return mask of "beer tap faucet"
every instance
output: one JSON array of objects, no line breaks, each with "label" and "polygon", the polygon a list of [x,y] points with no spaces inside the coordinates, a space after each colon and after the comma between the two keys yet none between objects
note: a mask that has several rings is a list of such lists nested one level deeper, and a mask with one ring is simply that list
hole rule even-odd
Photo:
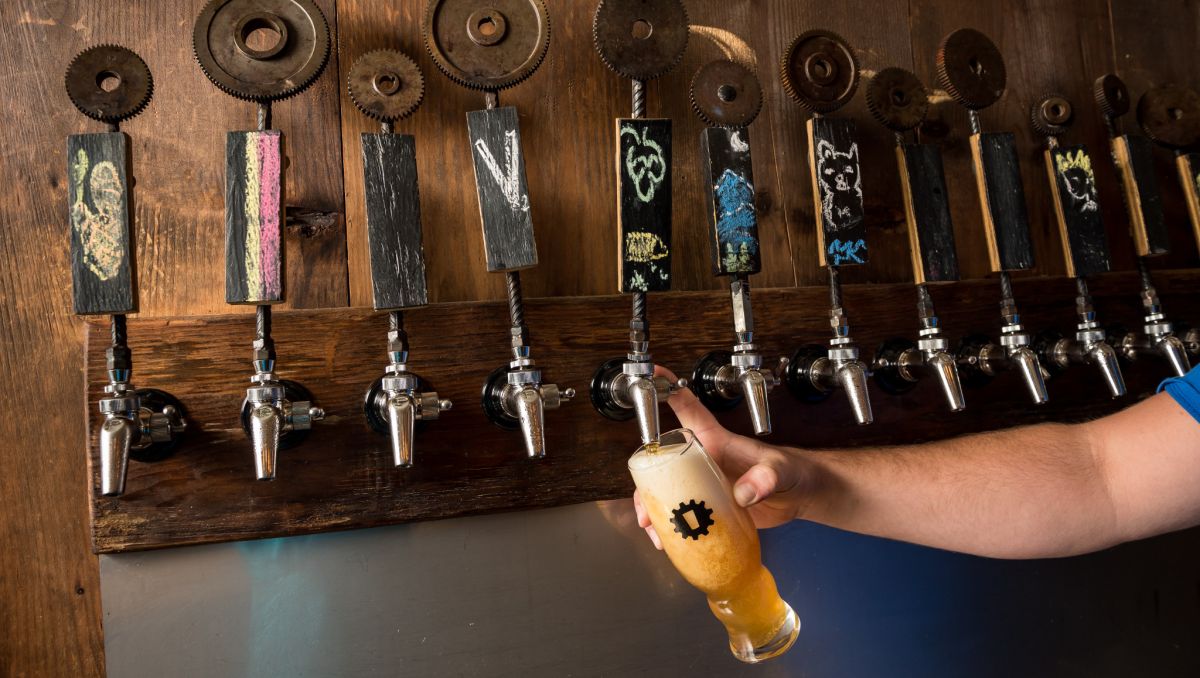
[{"label": "beer tap faucet", "polygon": [[[271,128],[271,102],[298,94],[321,75],[330,53],[329,29],[324,17],[312,0],[295,0],[283,4],[213,0],[200,12],[193,29],[194,54],[204,74],[222,91],[257,104],[257,129],[226,133],[226,303],[256,306],[256,334],[252,346],[253,375],[241,408],[241,423],[251,442],[257,480],[274,480],[279,450],[294,446],[306,438],[313,422],[324,418],[324,411],[312,403],[312,395],[298,382],[280,379],[275,375],[276,354],[272,331],[272,305],[284,301],[283,225],[285,221],[283,133]],[[260,29],[274,34],[277,38],[272,46],[262,49],[251,44],[251,34]]]},{"label": "beer tap faucet", "polygon": [[1073,105],[1062,96],[1049,95],[1032,106],[1031,119],[1034,130],[1046,137],[1045,161],[1056,220],[1063,245],[1067,272],[1075,281],[1077,291],[1076,304],[1077,323],[1074,340],[1053,331],[1040,332],[1035,343],[1036,351],[1052,376],[1073,364],[1092,365],[1099,370],[1112,397],[1121,397],[1126,391],[1116,352],[1107,342],[1105,332],[1099,325],[1086,281],[1086,277],[1111,270],[1107,242],[1090,155],[1084,145],[1061,147],[1058,138],[1067,131],[1073,119]]},{"label": "beer tap faucet", "polygon": [[966,339],[959,351],[959,365],[971,382],[984,381],[999,370],[1018,370],[1035,405],[1048,401],[1042,365],[1031,347],[1032,338],[1023,325],[1013,294],[1010,271],[1032,269],[1034,257],[1014,135],[1010,133],[984,133],[980,129],[979,111],[999,101],[1006,88],[1006,69],[1002,55],[988,37],[972,29],[960,29],[947,36],[940,45],[936,58],[939,83],[955,101],[967,108],[970,125],[970,145],[991,269],[1000,277],[1002,326],[998,346],[985,339],[974,337]]},{"label": "beer tap faucet", "polygon": [[650,292],[670,291],[672,206],[671,120],[645,118],[645,83],[666,73],[678,63],[686,48],[689,29],[686,11],[680,0],[600,0],[593,19],[594,44],[603,63],[632,83],[632,117],[616,119],[616,162],[618,193],[618,290],[631,296],[632,313],[629,328],[629,348],[625,358],[609,359],[595,371],[590,387],[591,404],[605,417],[620,421],[636,417],[642,443],[657,443],[660,432],[658,407],[688,382],[682,379],[675,382],[654,374],[654,364],[650,351],[650,325],[646,301]]},{"label": "beer tap faucet", "polygon": [[811,30],[796,37],[785,53],[781,67],[784,91],[812,114],[807,123],[808,150],[816,219],[819,263],[829,270],[831,339],[828,348],[817,345],[802,346],[785,362],[784,379],[792,393],[807,401],[823,400],[839,387],[846,394],[855,418],[861,426],[874,421],[867,384],[869,370],[850,334],[849,317],[843,305],[839,271],[842,266],[866,264],[868,251],[859,158],[854,121],[827,116],[844,106],[855,94],[860,78],[857,59],[851,46],[837,34],[822,30]]},{"label": "beer tap faucet", "polygon": [[423,38],[436,66],[448,77],[463,86],[484,92],[486,109],[466,113],[489,272],[505,272],[510,322],[510,362],[494,370],[483,386],[482,406],[489,419],[502,428],[521,431],[528,458],[539,459],[545,456],[544,411],[555,409],[575,396],[575,390],[544,382],[542,371],[534,361],[525,318],[520,271],[538,264],[517,112],[514,107],[498,107],[499,91],[523,81],[540,66],[550,42],[547,12],[540,2],[512,3],[501,8],[480,6],[466,0],[434,0],[429,3],[423,22]]},{"label": "beer tap faucet", "polygon": [[435,420],[453,404],[437,395],[420,376],[408,369],[409,343],[404,324],[404,310],[428,304],[414,136],[393,133],[393,124],[417,110],[424,96],[424,81],[419,66],[404,53],[385,49],[365,53],[354,62],[348,76],[348,91],[353,102],[366,115],[380,122],[380,132],[361,134],[365,194],[366,222],[371,265],[373,302],[376,311],[388,311],[387,355],[389,362],[384,375],[372,382],[364,401],[364,410],[369,426],[378,433],[390,436],[394,467],[406,468],[413,466],[415,422]]},{"label": "beer tap faucet", "polygon": [[[910,391],[922,377],[934,377],[940,385],[949,410],[955,412],[965,409],[965,400],[956,360],[942,331],[928,283],[959,280],[959,272],[941,154],[939,146],[919,143],[919,128],[926,116],[929,104],[928,92],[916,75],[901,68],[886,68],[876,74],[866,86],[866,100],[872,115],[896,134],[896,149],[918,302],[919,338],[917,342],[902,338],[889,338],[878,350],[872,365],[873,377],[885,391],[896,395]],[[906,142],[904,134],[910,131],[918,138],[915,143]]]},{"label": "beer tap faucet", "polygon": [[1148,258],[1168,253],[1170,244],[1155,173],[1152,142],[1148,138],[1121,133],[1119,118],[1129,111],[1132,99],[1123,81],[1116,74],[1107,74],[1097,79],[1094,86],[1094,94],[1105,121],[1110,140],[1111,154],[1120,184],[1133,240],[1141,286],[1140,295],[1144,316],[1142,333],[1116,328],[1109,332],[1114,346],[1123,359],[1132,362],[1146,356],[1153,356],[1166,361],[1177,376],[1185,375],[1190,368],[1186,347],[1175,334],[1173,326],[1166,318],[1150,273]]},{"label": "beer tap faucet", "polygon": [[117,496],[124,494],[129,458],[150,463],[169,456],[186,427],[182,405],[175,397],[158,389],[136,389],[131,382],[133,367],[132,352],[127,344],[126,314],[137,310],[135,249],[131,229],[130,199],[133,186],[128,136],[120,131],[119,123],[139,113],[151,98],[152,76],[144,61],[132,51],[115,45],[100,45],[81,52],[69,64],[65,78],[67,94],[83,115],[108,124],[107,132],[70,135],[67,142],[69,216],[71,224],[71,254],[74,313],[81,315],[110,315],[111,345],[106,351],[108,383],[98,404],[103,420],[98,432],[100,495]]}]

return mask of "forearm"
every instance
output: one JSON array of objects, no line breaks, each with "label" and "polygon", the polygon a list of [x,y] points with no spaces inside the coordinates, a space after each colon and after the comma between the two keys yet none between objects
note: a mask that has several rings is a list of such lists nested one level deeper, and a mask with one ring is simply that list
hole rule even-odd
[{"label": "forearm", "polygon": [[1006,558],[1050,557],[1077,554],[1110,546],[1123,538],[1106,478],[1101,450],[1092,425],[1045,424],[915,446],[833,451],[796,451],[806,475],[807,497],[799,517],[848,530],[977,555]]}]

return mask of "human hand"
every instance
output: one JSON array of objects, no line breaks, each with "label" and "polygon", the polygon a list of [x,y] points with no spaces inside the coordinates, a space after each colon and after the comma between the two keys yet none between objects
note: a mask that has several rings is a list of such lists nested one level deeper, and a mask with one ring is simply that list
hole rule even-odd
[{"label": "human hand", "polygon": [[[777,526],[796,518],[802,510],[805,498],[801,488],[806,477],[805,463],[796,450],[772,446],[755,439],[735,434],[721,426],[712,414],[689,389],[682,389],[670,398],[668,402],[683,427],[691,430],[708,453],[732,482],[734,497],[738,504],[745,507],[759,529]],[[633,497],[639,525],[645,530],[656,547],[661,550],[662,546],[636,490]],[[658,366],[655,372],[675,382],[676,376],[664,368]]]}]

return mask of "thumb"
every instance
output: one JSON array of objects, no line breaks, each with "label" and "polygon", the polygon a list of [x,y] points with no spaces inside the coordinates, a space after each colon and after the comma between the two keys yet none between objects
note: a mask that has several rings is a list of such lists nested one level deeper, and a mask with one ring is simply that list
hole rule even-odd
[{"label": "thumb", "polygon": [[794,484],[792,469],[781,459],[771,458],[759,462],[746,471],[736,482],[733,489],[734,498],[741,507],[748,507],[758,503],[778,492],[784,492],[791,489]]}]

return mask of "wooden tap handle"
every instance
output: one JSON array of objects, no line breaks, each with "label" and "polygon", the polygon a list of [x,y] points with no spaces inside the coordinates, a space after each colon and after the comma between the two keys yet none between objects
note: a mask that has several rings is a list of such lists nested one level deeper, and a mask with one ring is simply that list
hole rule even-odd
[{"label": "wooden tap handle", "polygon": [[1083,145],[1045,149],[1044,155],[1055,215],[1063,245],[1067,274],[1072,277],[1087,277],[1111,270],[1108,245],[1096,185],[1092,159]]},{"label": "wooden tap handle", "polygon": [[671,288],[672,166],[672,125],[669,119],[616,119],[617,154],[615,159],[618,181],[618,287],[620,292],[636,292],[667,291]]},{"label": "wooden tap handle", "polygon": [[136,311],[135,267],[130,225],[130,161],[127,137],[123,132],[71,135],[67,144],[68,203],[71,228],[71,253],[74,311],[78,314],[120,314]]},{"label": "wooden tap handle", "polygon": [[746,128],[713,127],[705,129],[701,134],[702,162],[702,176],[708,184],[705,194],[708,206],[707,214],[711,233],[711,256],[715,275],[746,275],[758,273],[761,269],[760,243],[756,216],[755,195],[749,132]]},{"label": "wooden tap handle", "polygon": [[1179,154],[1176,159],[1176,164],[1182,188],[1184,192],[1188,208],[1189,216],[1198,248],[1200,245],[1200,153]]},{"label": "wooden tap handle", "polygon": [[1154,256],[1169,252],[1169,239],[1161,203],[1161,198],[1154,169],[1154,145],[1148,138],[1120,135],[1112,139],[1112,154],[1121,186],[1136,250],[1138,256]]},{"label": "wooden tap handle", "polygon": [[1014,134],[1005,132],[974,134],[969,138],[991,268],[993,272],[1031,269],[1034,265],[1034,256]]},{"label": "wooden tap handle", "polygon": [[226,302],[232,304],[274,304],[284,300],[284,264],[283,225],[284,221],[283,152],[283,134],[277,130],[231,132],[227,134],[226,165]]},{"label": "wooden tap handle", "polygon": [[537,266],[538,259],[531,214],[524,156],[520,137],[518,115],[514,106],[468,112],[467,117],[488,270],[493,272],[518,270]]},{"label": "wooden tap handle", "polygon": [[847,118],[813,117],[808,122],[809,161],[813,185],[820,265],[839,266],[866,264],[868,253],[858,146],[855,137],[855,124]]},{"label": "wooden tap handle", "polygon": [[428,301],[414,137],[410,135],[363,133],[361,139],[364,173],[366,220],[372,279],[373,301],[375,310],[392,310],[425,305]]},{"label": "wooden tap handle", "polygon": [[896,148],[915,283],[959,280],[959,272],[953,227],[940,148],[936,145],[903,143]]}]

